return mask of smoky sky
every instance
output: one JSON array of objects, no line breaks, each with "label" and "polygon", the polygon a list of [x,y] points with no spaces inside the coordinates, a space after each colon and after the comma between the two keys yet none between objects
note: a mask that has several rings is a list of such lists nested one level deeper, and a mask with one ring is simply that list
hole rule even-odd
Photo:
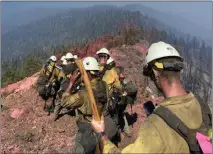
[{"label": "smoky sky", "polygon": [[2,15],[5,16],[9,15],[16,12],[28,9],[39,8],[45,7],[48,8],[69,8],[67,7],[74,8],[85,7],[100,4],[105,4],[112,5],[110,4],[121,6],[128,4],[140,4],[154,9],[159,11],[168,13],[180,16],[197,24],[200,25],[209,30],[212,30],[212,2],[210,1],[208,2],[2,2]]}]

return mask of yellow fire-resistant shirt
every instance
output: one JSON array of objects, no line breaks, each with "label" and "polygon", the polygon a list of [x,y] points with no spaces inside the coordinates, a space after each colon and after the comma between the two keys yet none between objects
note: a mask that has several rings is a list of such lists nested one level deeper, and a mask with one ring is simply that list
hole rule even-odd
[{"label": "yellow fire-resistant shirt", "polygon": [[42,80],[42,77],[47,76],[51,75],[50,74],[51,71],[52,73],[52,74],[49,80],[49,83],[52,83],[58,80],[59,81],[63,79],[64,77],[65,79],[65,75],[62,69],[63,68],[61,68],[53,63],[50,63],[48,66],[48,71],[45,71],[45,69],[43,66],[42,69],[40,71],[40,76]]},{"label": "yellow fire-resistant shirt", "polygon": [[[78,92],[74,94],[67,93],[63,93],[61,101],[61,106],[64,107],[68,107],[73,109],[77,109],[79,111],[79,115],[80,121],[89,122],[91,122],[92,116],[92,108],[90,103],[89,100],[86,88],[84,87],[83,89]],[[95,89],[96,91],[103,92],[101,93],[108,95],[106,94],[108,89],[106,83],[100,79],[98,78],[95,79],[94,78],[91,82],[92,89]],[[103,111],[104,106],[99,106],[97,103],[97,107],[100,113]],[[102,87],[99,89],[98,90],[97,84],[100,84],[100,81],[103,85],[103,87]]]},{"label": "yellow fire-resistant shirt", "polygon": [[122,88],[119,78],[118,74],[114,66],[112,69],[108,70],[105,72],[102,80],[106,82],[108,86],[109,90],[109,95],[111,95],[113,91],[113,88],[117,89],[119,93],[120,91],[121,93]]},{"label": "yellow fire-resistant shirt", "polygon": [[[105,142],[104,146],[103,153],[190,153],[188,145],[186,141],[176,132],[167,125],[160,117],[155,114],[152,114],[145,120],[139,131],[138,136],[135,142],[131,144],[126,147],[121,151],[113,144],[109,141]],[[201,109],[199,103],[191,92],[186,95],[168,98],[163,101],[160,105],[166,107],[174,113],[178,117],[183,121],[186,126],[192,129],[196,129],[200,127],[202,122],[202,114]]]}]

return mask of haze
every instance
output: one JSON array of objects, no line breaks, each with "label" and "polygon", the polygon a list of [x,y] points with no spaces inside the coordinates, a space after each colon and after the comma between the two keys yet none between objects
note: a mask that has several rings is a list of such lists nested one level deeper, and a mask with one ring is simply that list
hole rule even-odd
[{"label": "haze", "polygon": [[[172,15],[178,16],[186,19],[205,29],[206,31],[210,32],[208,36],[205,37],[208,38],[212,38],[212,2],[2,2],[2,17],[3,19],[7,18],[11,18],[13,14],[31,9],[42,8],[56,8],[54,9],[74,8],[85,7],[100,4],[104,4],[122,6],[129,4],[140,4],[144,6],[149,7],[158,11]],[[197,31],[202,31],[202,29],[197,29]]]}]

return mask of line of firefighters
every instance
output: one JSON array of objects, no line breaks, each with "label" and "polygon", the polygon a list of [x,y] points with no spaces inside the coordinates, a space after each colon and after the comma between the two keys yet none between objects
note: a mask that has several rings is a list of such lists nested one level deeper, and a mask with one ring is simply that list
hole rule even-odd
[{"label": "line of firefighters", "polygon": [[[62,115],[71,111],[75,111],[76,121],[78,128],[78,132],[76,136],[76,152],[80,153],[85,152],[87,153],[95,150],[95,145],[98,143],[97,136],[93,131],[90,125],[92,118],[92,111],[87,92],[76,64],[74,60],[78,59],[77,55],[73,55],[72,53],[68,53],[60,58],[60,64],[56,64],[57,60],[56,56],[51,56],[41,70],[40,75],[37,81],[37,89],[40,95],[46,102],[44,108],[49,114],[52,110],[54,113],[54,120],[56,120]],[[120,132],[123,137],[132,135],[124,112],[128,104],[132,105],[136,101],[137,89],[135,85],[130,81],[128,83],[121,69],[118,69],[114,60],[110,55],[109,51],[105,47],[97,51],[97,59],[93,57],[87,57],[83,59],[83,65],[90,80],[94,95],[100,114],[104,114],[106,122],[107,129],[106,131],[109,138],[115,143],[117,143]],[[46,100],[53,98],[51,102]]]},{"label": "line of firefighters", "polygon": [[[197,134],[200,133],[207,136],[211,131],[212,124],[211,117],[211,112],[208,106],[198,101],[192,93],[184,89],[180,79],[180,73],[184,66],[183,59],[174,47],[164,42],[158,42],[151,45],[146,56],[146,63],[143,69],[143,74],[151,79],[155,84],[159,91],[163,94],[165,98],[156,108],[149,102],[144,106],[148,116],[139,130],[138,136],[135,142],[129,145],[122,150],[115,146],[118,142],[118,134],[123,133],[128,135],[130,134],[127,120],[125,116],[124,112],[128,104],[134,104],[137,93],[137,87],[131,82],[127,82],[121,69],[117,69],[115,62],[105,47],[97,51],[97,59],[93,57],[87,57],[83,59],[83,65],[86,71],[91,84],[98,110],[102,116],[100,121],[95,121],[92,116],[92,112],[91,105],[89,101],[89,97],[80,73],[75,62],[76,57],[69,53],[62,57],[60,65],[56,65],[57,60],[55,56],[51,56],[40,72],[40,75],[37,82],[37,89],[41,97],[46,101],[49,97],[53,97],[53,103],[46,108],[54,107],[54,120],[58,119],[62,113],[67,113],[71,110],[75,112],[78,129],[75,142],[75,153],[95,153],[97,149],[96,146],[100,144],[100,148],[103,153],[201,153],[205,151],[197,138]],[[123,128],[121,123],[125,123]],[[147,108],[145,106],[152,106]]]}]

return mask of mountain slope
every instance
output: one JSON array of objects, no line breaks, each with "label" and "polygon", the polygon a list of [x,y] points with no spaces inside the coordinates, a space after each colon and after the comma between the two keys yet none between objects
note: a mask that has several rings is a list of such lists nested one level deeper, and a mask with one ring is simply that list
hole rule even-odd
[{"label": "mountain slope", "polygon": [[70,9],[66,8],[62,9],[62,8],[42,8],[37,7],[39,8],[29,9],[28,9],[9,14],[7,13],[3,10],[2,15],[2,34],[3,34],[23,25],[29,24],[31,22],[36,21],[38,20],[46,17],[55,15],[59,13],[68,11]]},{"label": "mountain slope", "polygon": [[210,40],[211,38],[211,30],[205,29],[205,28],[190,21],[182,17],[176,15],[170,14],[163,12],[158,11],[148,7],[146,7],[142,5],[136,4],[138,5],[133,4],[131,5],[127,5],[123,8],[132,11],[139,11],[143,14],[148,14],[149,16],[161,21],[166,24],[172,27],[173,27],[179,31],[179,30],[184,33],[187,34],[189,34],[193,36],[199,36],[203,38],[201,39]]},{"label": "mountain slope", "polygon": [[85,9],[74,9],[67,13],[63,13],[37,21],[27,25],[18,28],[12,31],[6,33],[2,35],[2,58],[6,60],[10,54],[10,59],[14,57],[17,58],[21,58],[21,56],[34,50],[40,50],[40,52],[44,50],[52,50],[52,47],[63,44],[63,45],[70,44],[76,41],[83,43],[88,41],[88,39],[92,39],[107,33],[111,33],[115,32],[122,26],[126,23],[132,23],[137,25],[140,20],[140,15],[112,7],[93,7]]}]

